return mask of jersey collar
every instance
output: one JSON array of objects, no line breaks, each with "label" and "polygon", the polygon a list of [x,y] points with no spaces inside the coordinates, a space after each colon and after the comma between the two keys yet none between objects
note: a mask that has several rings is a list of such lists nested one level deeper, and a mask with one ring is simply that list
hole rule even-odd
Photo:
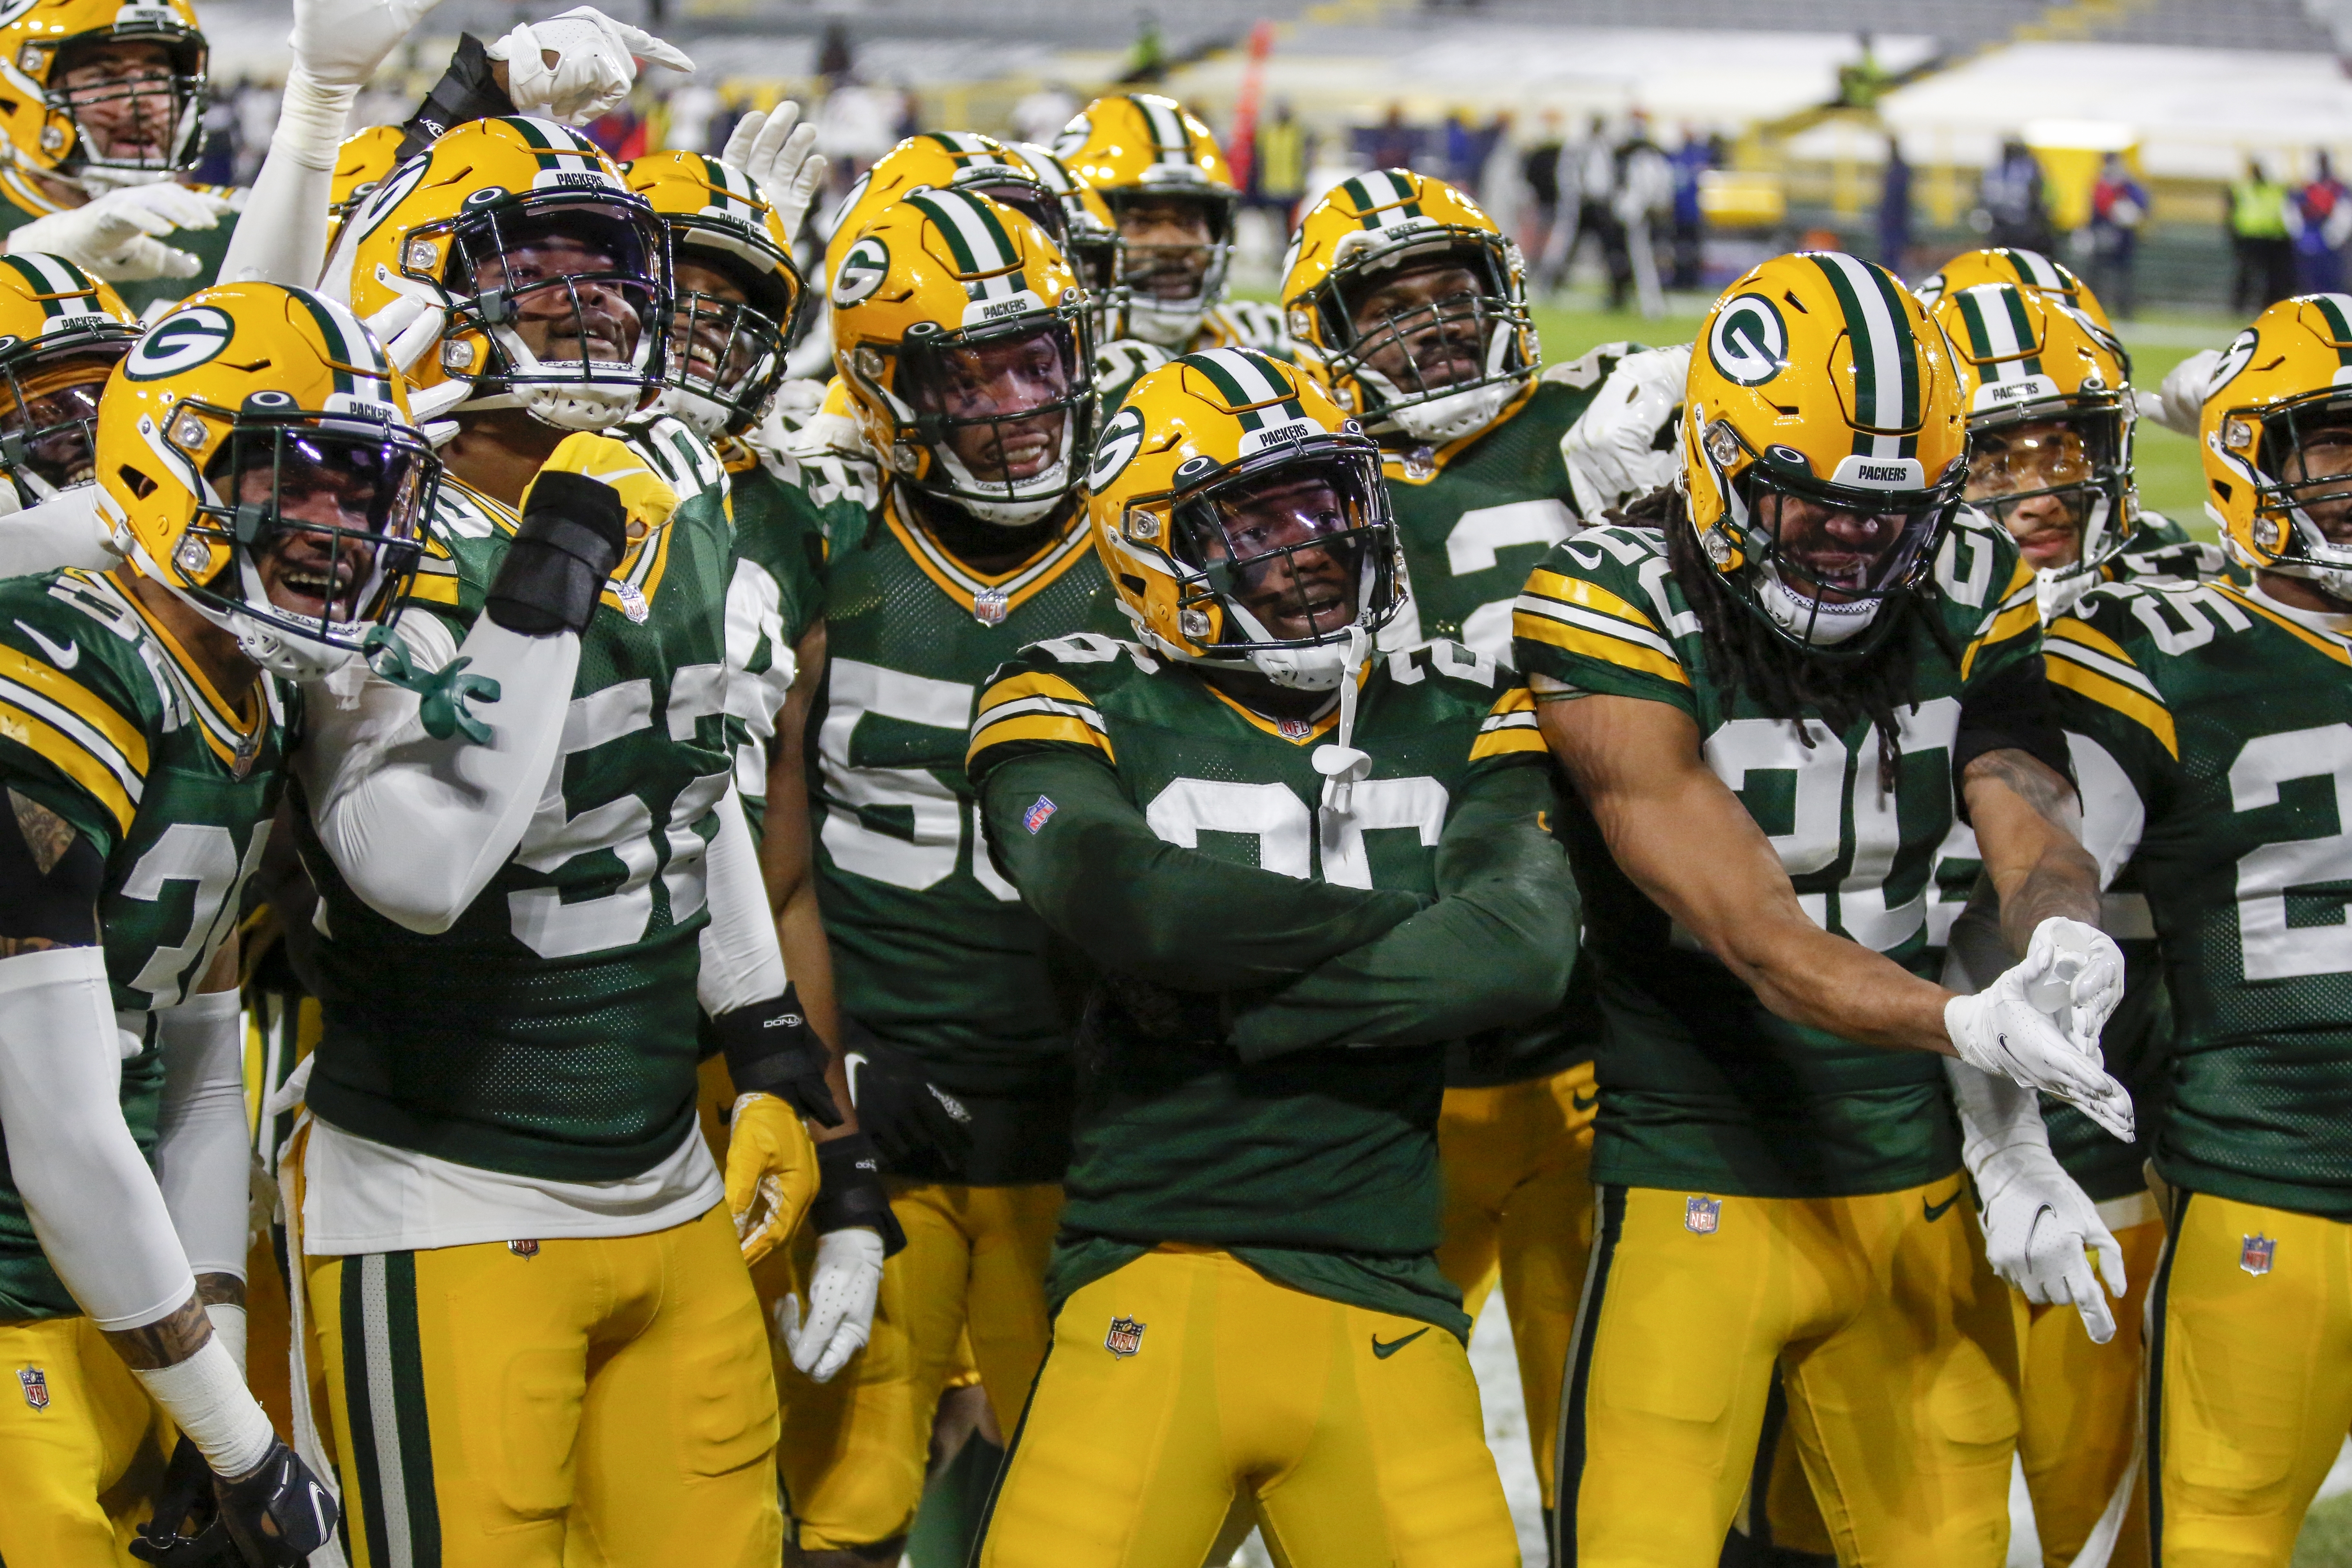
[{"label": "jersey collar", "polygon": [[[1532,378],[1487,424],[1433,449],[1419,444],[1391,448],[1383,444],[1381,457],[1383,476],[1391,482],[1422,486],[1434,481],[1457,456],[1500,427],[1519,413],[1534,396],[1541,381]],[[1414,461],[1423,452],[1429,455]]]},{"label": "jersey collar", "polygon": [[904,520],[895,489],[884,501],[884,522],[916,564],[946,595],[983,624],[995,625],[1067,573],[1090,553],[1093,541],[1084,509],[1077,510],[1067,531],[1003,574],[980,574],[939,546],[929,531]]}]

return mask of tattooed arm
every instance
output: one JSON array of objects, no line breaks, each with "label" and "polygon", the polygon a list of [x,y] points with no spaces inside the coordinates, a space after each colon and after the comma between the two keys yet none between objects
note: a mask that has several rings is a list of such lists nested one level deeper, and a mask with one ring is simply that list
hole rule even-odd
[{"label": "tattooed arm", "polygon": [[1961,784],[1989,877],[1999,898],[2002,937],[2013,953],[2022,954],[2042,921],[2057,916],[2096,925],[2100,910],[2100,874],[2097,860],[2081,845],[2081,807],[2073,784],[2054,769],[2019,749],[2005,748],[1980,753],[1967,764]]}]

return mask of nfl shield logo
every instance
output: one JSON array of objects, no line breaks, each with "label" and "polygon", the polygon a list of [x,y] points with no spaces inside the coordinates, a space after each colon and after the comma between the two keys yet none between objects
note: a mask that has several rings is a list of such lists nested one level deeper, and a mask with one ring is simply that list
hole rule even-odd
[{"label": "nfl shield logo", "polygon": [[1686,1230],[1698,1235],[1710,1235],[1718,1232],[1722,1199],[1693,1195],[1686,1198],[1685,1223]]},{"label": "nfl shield logo", "polygon": [[1049,797],[1041,795],[1024,815],[1024,825],[1029,834],[1034,837],[1038,833],[1058,808]]},{"label": "nfl shield logo", "polygon": [[1276,731],[1283,738],[1296,742],[1311,735],[1313,728],[1312,724],[1301,719],[1286,717],[1276,721]]},{"label": "nfl shield logo", "polygon": [[2259,1277],[2270,1272],[2273,1265],[2276,1239],[2260,1235],[2248,1235],[2243,1237],[2239,1267],[2250,1275]]},{"label": "nfl shield logo", "polygon": [[1115,1317],[1109,1324],[1105,1342],[1106,1348],[1118,1360],[1137,1354],[1146,1325],[1129,1317]]},{"label": "nfl shield logo", "polygon": [[980,591],[974,595],[973,613],[976,620],[983,626],[994,626],[1005,621],[1009,607],[1009,595],[1002,589],[987,588]]},{"label": "nfl shield logo", "polygon": [[25,1402],[34,1411],[45,1410],[51,1401],[44,1371],[37,1367],[19,1368],[18,1374]]},{"label": "nfl shield logo", "polygon": [[541,1243],[536,1239],[515,1239],[508,1243],[510,1253],[520,1258],[529,1260],[539,1255]]}]

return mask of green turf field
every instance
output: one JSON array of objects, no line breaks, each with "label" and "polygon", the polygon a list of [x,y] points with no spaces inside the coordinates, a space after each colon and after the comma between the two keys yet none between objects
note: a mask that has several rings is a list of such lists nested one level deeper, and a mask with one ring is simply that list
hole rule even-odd
[{"label": "green turf field", "polygon": [[[2194,443],[2148,421],[2138,425],[2137,463],[2142,505],[2174,519],[2200,537],[2213,538],[2211,526],[2203,516],[2200,470]],[[1634,314],[1538,306],[1533,312],[1549,362],[1559,363],[1576,357],[1595,344],[1625,339],[1655,344],[1692,340],[1700,322],[1696,315],[1671,315],[1649,321]],[[2127,329],[2125,335],[2132,348],[2135,382],[2154,387],[2167,372],[2199,346],[2224,346],[2237,324],[2217,318],[2209,321],[2168,321],[2145,334]]]}]

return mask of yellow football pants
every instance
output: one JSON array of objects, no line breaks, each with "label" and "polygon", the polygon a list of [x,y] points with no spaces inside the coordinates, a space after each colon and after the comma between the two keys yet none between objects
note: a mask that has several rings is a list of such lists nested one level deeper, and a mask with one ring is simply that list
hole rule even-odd
[{"label": "yellow football pants", "polygon": [[1791,1431],[1840,1561],[1850,1568],[1998,1568],[2007,1552],[2009,1471],[2019,1428],[2017,1350],[2007,1287],[1992,1274],[1961,1203],[1965,1182],[1958,1174],[1890,1194],[1825,1199],[1759,1199],[1622,1187],[1599,1189],[1599,1237],[1570,1361],[1560,1439],[1559,1527],[1564,1562],[1583,1568],[1664,1565],[1713,1568],[1748,1485],[1776,1359],[1783,1369]]},{"label": "yellow football pants", "polygon": [[782,1546],[772,1467],[777,1413],[764,1326],[724,1206],[693,1222],[630,1237],[524,1241],[307,1260],[310,1316],[321,1354],[355,1568],[543,1568],[667,1567],[688,1557],[699,1568],[774,1568]]},{"label": "yellow football pants", "polygon": [[47,1568],[136,1568],[126,1549],[137,1526],[149,1517],[176,1433],[142,1385],[87,1316],[0,1322],[0,1563]]},{"label": "yellow football pants", "polygon": [[2149,1311],[2149,1532],[2152,1560],[2162,1568],[2242,1568],[2290,1563],[2304,1515],[2340,1449],[2352,1412],[2352,1224],[2177,1189],[2173,1236],[2158,1272]]},{"label": "yellow football pants", "polygon": [[967,1353],[978,1371],[1002,1432],[1013,1431],[1049,1338],[1043,1282],[1063,1199],[1059,1185],[971,1186],[893,1182],[891,1203],[908,1243],[886,1267],[869,1342],[829,1384],[814,1384],[792,1365],[779,1341],[775,1368],[784,1405],[779,1464],[803,1551],[835,1550],[887,1542],[908,1532],[920,1500],[935,1411],[942,1389],[958,1373]]},{"label": "yellow football pants", "polygon": [[1013,1444],[976,1561],[979,1568],[1199,1568],[1239,1499],[1253,1501],[1268,1551],[1287,1568],[1517,1568],[1519,1548],[1483,1429],[1478,1394],[1462,1342],[1429,1323],[1342,1304],[1276,1283],[1223,1252],[1161,1247],[1076,1292],[1054,1321],[1054,1341]]},{"label": "yellow football pants", "polygon": [[1545,1508],[1553,1506],[1553,1447],[1559,1392],[1592,1241],[1592,1194],[1589,1167],[1596,1091],[1589,1060],[1552,1076],[1495,1088],[1447,1089],[1437,1131],[1444,1189],[1444,1237],[1435,1257],[1440,1268],[1463,1292],[1465,1310],[1475,1319],[1499,1281],[1512,1329],[1531,1447]]}]

